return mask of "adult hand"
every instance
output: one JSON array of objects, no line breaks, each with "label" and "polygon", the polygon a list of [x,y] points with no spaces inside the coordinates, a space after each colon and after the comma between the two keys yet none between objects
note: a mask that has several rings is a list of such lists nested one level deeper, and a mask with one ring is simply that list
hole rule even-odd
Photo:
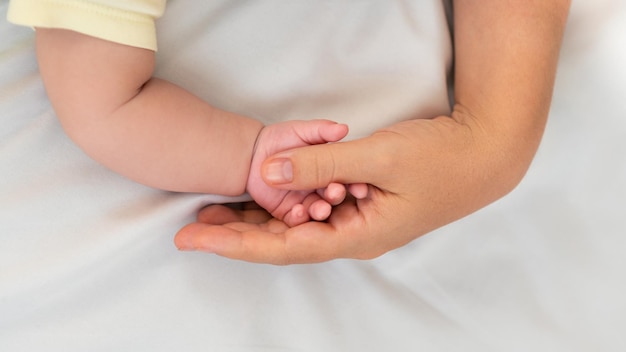
[{"label": "adult hand", "polygon": [[461,217],[492,201],[512,187],[516,180],[510,177],[492,178],[488,165],[493,160],[483,153],[481,131],[474,131],[466,122],[448,117],[441,117],[431,120],[414,120],[403,122],[356,141],[306,147],[279,154],[267,160],[264,166],[265,171],[283,170],[275,164],[290,163],[292,179],[281,181],[279,175],[264,175],[273,186],[284,189],[317,189],[331,182],[369,184],[369,192],[364,199],[350,198],[334,208],[327,222],[308,222],[292,228],[260,210],[235,210],[219,205],[206,207],[200,214],[197,222],[184,227],[176,236],[176,245],[183,250],[200,250],[235,259],[276,264],[307,263],[325,261],[337,258],[373,258],[403,245],[421,235]]}]

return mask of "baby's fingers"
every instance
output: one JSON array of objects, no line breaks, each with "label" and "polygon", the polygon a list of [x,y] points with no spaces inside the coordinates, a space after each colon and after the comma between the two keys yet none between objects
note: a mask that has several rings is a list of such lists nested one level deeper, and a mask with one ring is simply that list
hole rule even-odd
[{"label": "baby's fingers", "polygon": [[362,183],[357,183],[346,185],[338,183],[330,183],[326,188],[322,188],[317,190],[317,194],[333,206],[339,205],[344,201],[346,197],[348,192],[356,199],[362,199],[366,198],[369,192],[369,188],[368,184]]},{"label": "baby's fingers", "polygon": [[301,204],[296,204],[287,212],[283,218],[283,220],[289,227],[293,227],[302,224],[311,220],[320,221],[326,220],[330,215],[332,211],[332,205],[322,198],[316,193],[311,193],[305,197]]},{"label": "baby's fingers", "polygon": [[347,193],[345,185],[338,183],[330,183],[326,188],[318,189],[317,194],[328,203],[333,206],[337,205],[341,203],[345,200]]},{"label": "baby's fingers", "polygon": [[320,199],[310,205],[309,210],[309,215],[313,220],[320,221],[324,221],[330,217],[332,210],[332,206],[326,200]]},{"label": "baby's fingers", "polygon": [[336,142],[342,139],[347,135],[349,130],[347,124],[330,123],[332,124],[325,124],[320,127],[319,133],[323,140],[327,142]]},{"label": "baby's fingers", "polygon": [[329,120],[320,120],[299,121],[293,122],[291,126],[301,140],[308,144],[321,144],[331,142],[336,142],[344,138],[348,133],[348,126],[344,124],[340,124]]},{"label": "baby's fingers", "polygon": [[309,214],[307,210],[303,204],[296,204],[285,214],[282,220],[287,226],[292,227],[302,224],[310,220]]},{"label": "baby's fingers", "polygon": [[351,195],[357,199],[362,199],[366,198],[369,192],[369,188],[368,184],[362,183],[354,183],[356,184],[351,184],[346,187],[348,187],[348,191]]}]

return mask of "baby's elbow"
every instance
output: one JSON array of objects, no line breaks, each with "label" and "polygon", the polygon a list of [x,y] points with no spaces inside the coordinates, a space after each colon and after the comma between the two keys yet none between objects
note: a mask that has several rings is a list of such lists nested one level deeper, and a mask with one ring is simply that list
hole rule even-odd
[{"label": "baby's elbow", "polygon": [[98,142],[92,138],[98,136],[102,127],[102,122],[107,120],[117,109],[134,97],[141,88],[150,78],[154,69],[154,51],[123,45],[67,30],[38,28],[36,32],[36,43],[39,68],[48,96],[59,119],[68,135],[79,144],[89,145]]},{"label": "baby's elbow", "polygon": [[98,126],[98,122],[104,118],[101,113],[94,111],[86,111],[78,109],[71,111],[57,111],[57,118],[66,134],[73,142],[83,149],[89,149],[92,144],[97,144],[98,140],[97,137],[99,132],[102,133],[102,126]]}]

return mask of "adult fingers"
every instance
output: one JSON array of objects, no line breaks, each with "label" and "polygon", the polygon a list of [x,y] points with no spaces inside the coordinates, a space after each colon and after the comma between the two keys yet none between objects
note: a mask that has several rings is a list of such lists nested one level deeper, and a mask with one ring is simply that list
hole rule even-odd
[{"label": "adult fingers", "polygon": [[309,146],[282,152],[268,158],[262,165],[262,177],[267,184],[277,188],[295,190],[303,190],[323,188],[334,182],[343,184],[366,183],[377,185],[388,176],[392,168],[394,155],[391,147],[382,143],[381,138],[372,136],[367,138],[353,141]]},{"label": "adult fingers", "polygon": [[[370,259],[381,255],[387,251],[399,246],[396,240],[389,240],[389,236],[377,237],[387,231],[395,231],[393,226],[380,225],[372,226],[370,212],[363,213],[360,209],[359,202],[368,204],[369,200],[361,201],[350,199],[335,208],[327,222],[309,222],[290,228],[284,222],[274,219],[255,224],[242,221],[217,225],[202,223],[194,223],[186,226],[176,235],[175,242],[180,250],[196,250],[211,253],[233,259],[259,263],[266,263],[280,265],[304,263],[316,263],[341,258]],[[247,218],[244,213],[238,219]]]},{"label": "adult fingers", "polygon": [[265,263],[279,265],[322,262],[335,258],[335,253],[324,250],[319,244],[328,244],[328,240],[333,238],[329,234],[328,224],[316,222],[309,222],[292,229],[288,228],[285,224],[279,225],[276,220],[271,220],[265,224],[252,226],[247,223],[236,223],[221,225],[212,225],[200,223],[189,224],[179,231],[175,238],[175,245],[182,250],[197,250],[218,255],[232,259],[258,263]]},{"label": "adult fingers", "polygon": [[200,210],[197,217],[198,222],[215,225],[221,225],[234,222],[246,222],[256,224],[263,223],[269,220],[272,216],[263,209],[257,208],[258,209],[239,210],[228,207],[224,205],[210,205]]}]

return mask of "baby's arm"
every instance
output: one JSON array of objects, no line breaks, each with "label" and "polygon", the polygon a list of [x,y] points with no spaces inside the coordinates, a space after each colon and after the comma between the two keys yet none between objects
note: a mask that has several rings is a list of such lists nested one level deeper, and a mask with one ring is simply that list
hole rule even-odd
[{"label": "baby's arm", "polygon": [[154,51],[118,44],[70,31],[58,29],[37,29],[37,51],[41,74],[49,97],[66,132],[92,158],[115,171],[138,182],[157,188],[176,191],[213,193],[225,195],[238,195],[245,192],[255,140],[263,126],[256,120],[218,110],[181,88],[169,82],[152,77],[155,64]]},{"label": "baby's arm", "polygon": [[247,190],[260,205],[278,217],[293,225],[312,219],[323,220],[330,215],[331,205],[341,202],[345,197],[346,191],[344,185],[334,184],[325,189],[293,192],[274,189],[264,183],[260,175],[260,166],[267,156],[289,149],[314,144],[338,141],[347,135],[347,126],[327,121],[296,121],[265,127],[256,120],[219,110],[172,83],[152,77],[156,60],[153,51],[110,42],[71,31],[58,29],[37,29],[37,50],[40,69],[49,97],[66,132],[92,158],[113,170],[140,183],[166,190],[234,195],[241,195]]}]

